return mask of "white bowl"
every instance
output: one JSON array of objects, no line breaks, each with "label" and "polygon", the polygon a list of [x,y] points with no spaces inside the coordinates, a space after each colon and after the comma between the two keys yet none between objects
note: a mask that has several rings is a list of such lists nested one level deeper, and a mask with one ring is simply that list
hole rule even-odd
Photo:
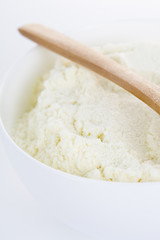
[{"label": "white bowl", "polygon": [[[12,130],[16,120],[27,108],[29,96],[35,81],[45,72],[51,68],[53,62],[58,56],[40,47],[36,47],[29,52],[25,57],[10,70],[4,80],[0,90],[0,130],[4,145],[10,161],[14,167],[19,177],[26,187],[37,200],[41,201],[47,210],[48,210],[64,222],[75,228],[92,235],[97,235],[101,238],[116,239],[160,239],[159,223],[160,209],[160,183],[126,183],[106,182],[74,176],[51,168],[34,159],[18,147],[11,138]],[[160,22],[140,21],[134,21],[109,23],[102,27],[87,28],[83,30],[70,34],[77,39],[92,44],[102,44],[109,41],[122,41],[145,40],[160,41],[160,34],[158,30],[160,27]]]}]

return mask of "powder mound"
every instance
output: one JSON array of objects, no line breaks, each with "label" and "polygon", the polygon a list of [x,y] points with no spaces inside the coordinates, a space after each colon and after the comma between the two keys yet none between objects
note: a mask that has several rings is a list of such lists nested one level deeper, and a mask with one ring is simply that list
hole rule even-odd
[{"label": "powder mound", "polygon": [[[25,151],[38,160],[54,168],[73,174],[81,176],[109,181],[133,182],[154,181],[160,181],[160,117],[152,110],[138,99],[108,80],[101,77],[86,69],[63,58],[59,57],[50,72],[46,74],[42,81],[39,82],[38,92],[32,109],[24,114],[17,122],[13,137],[16,143]],[[116,60],[116,61],[159,85],[160,85],[160,46],[152,43],[130,43],[126,44],[107,44],[96,49],[101,52]]]}]

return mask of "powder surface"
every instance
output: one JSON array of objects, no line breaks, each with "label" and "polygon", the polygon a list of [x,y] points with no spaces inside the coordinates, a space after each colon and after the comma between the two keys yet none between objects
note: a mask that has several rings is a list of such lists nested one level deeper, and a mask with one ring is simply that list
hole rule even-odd
[{"label": "powder surface", "polygon": [[[34,105],[30,111],[25,113],[18,121],[13,136],[16,143],[29,154],[38,160],[54,168],[73,174],[85,177],[111,181],[131,182],[156,181],[160,181],[160,116],[143,103],[138,99],[108,80],[103,78],[84,68],[63,58],[59,57],[54,65],[52,70],[44,76],[42,81],[38,82]],[[149,43],[130,43],[126,44],[106,44],[105,46],[97,48],[97,50],[108,56],[156,84],[160,85],[160,45]]]}]

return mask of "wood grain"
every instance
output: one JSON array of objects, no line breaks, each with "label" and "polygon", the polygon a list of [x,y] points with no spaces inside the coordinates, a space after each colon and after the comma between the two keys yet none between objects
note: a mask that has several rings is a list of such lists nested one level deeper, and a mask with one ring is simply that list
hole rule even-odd
[{"label": "wood grain", "polygon": [[39,44],[73,61],[91,70],[108,79],[112,81],[129,92],[134,95],[145,103],[158,113],[160,114],[160,87],[145,79],[133,72],[124,67],[113,60],[101,54],[97,51],[74,40],[58,32],[41,25],[37,24],[29,24],[19,28],[19,32],[26,37]]}]

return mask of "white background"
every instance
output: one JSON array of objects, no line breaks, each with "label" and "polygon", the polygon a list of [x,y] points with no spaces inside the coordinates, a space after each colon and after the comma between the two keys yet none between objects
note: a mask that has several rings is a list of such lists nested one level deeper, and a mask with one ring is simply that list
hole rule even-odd
[{"label": "white background", "polygon": [[[133,18],[146,19],[160,18],[160,8],[159,1],[135,0],[79,0],[25,0],[0,0],[0,84],[3,75],[11,65],[28,51],[34,44],[19,35],[17,28],[26,23],[30,23],[34,22],[38,23],[42,23],[62,32],[70,34],[69,33],[76,28],[81,28],[88,25],[100,24],[115,19],[129,19]],[[67,227],[51,216],[42,209],[23,187],[7,160],[3,151],[2,143],[0,141],[0,239],[5,240],[22,240],[30,239],[39,240],[62,239],[90,240],[90,238]]]}]

